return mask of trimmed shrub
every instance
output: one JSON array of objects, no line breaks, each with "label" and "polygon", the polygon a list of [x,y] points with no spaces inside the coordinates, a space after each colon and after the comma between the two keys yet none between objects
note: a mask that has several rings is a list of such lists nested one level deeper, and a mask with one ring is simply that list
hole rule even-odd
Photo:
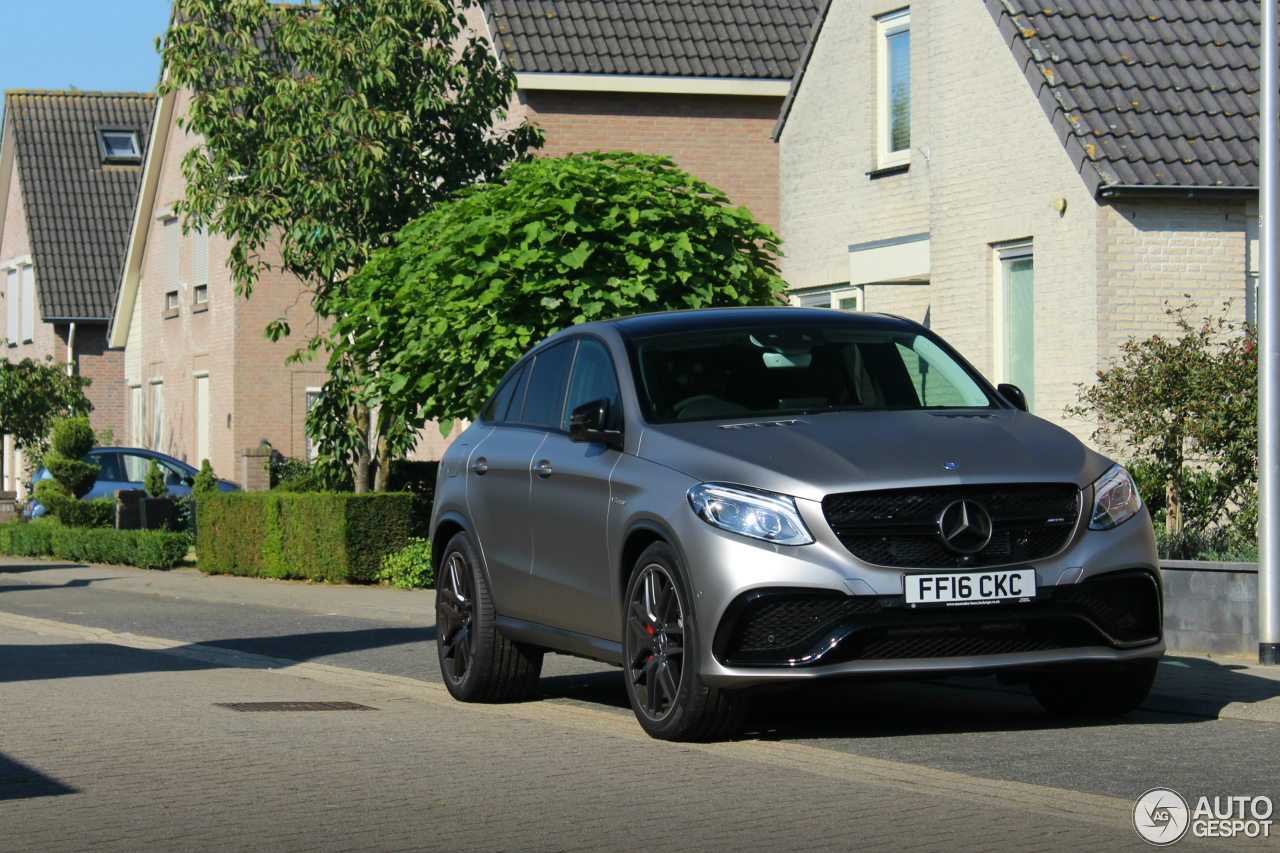
[{"label": "trimmed shrub", "polygon": [[430,588],[434,586],[435,578],[429,540],[414,537],[409,540],[409,544],[397,552],[384,555],[377,578],[378,582],[402,589],[415,589]]},{"label": "trimmed shrub", "polygon": [[218,491],[218,479],[213,470],[211,464],[208,459],[203,459],[200,470],[195,476],[192,488],[192,494],[199,495]]},{"label": "trimmed shrub", "polygon": [[433,507],[436,484],[440,461],[422,461],[394,460],[390,463],[387,481],[387,492],[409,492],[412,496],[412,526],[411,535],[417,538],[427,538],[430,534],[429,526]]},{"label": "trimmed shrub", "polygon": [[121,530],[97,528],[73,527],[50,521],[38,521],[29,524],[15,523],[0,525],[0,554],[24,557],[46,557],[75,562],[129,565],[146,569],[167,570],[179,565],[189,552],[190,539],[184,534],[165,531]]},{"label": "trimmed shrub", "polygon": [[281,483],[274,488],[280,491],[300,493],[309,492],[320,492],[324,490],[317,475],[313,473],[309,473],[289,480]]},{"label": "trimmed shrub", "polygon": [[167,496],[169,491],[165,481],[165,477],[156,460],[152,459],[147,473],[144,477],[144,488],[149,498],[158,499]]},{"label": "trimmed shrub", "polygon": [[408,540],[411,520],[411,497],[403,493],[300,493],[279,491],[260,493],[221,493],[202,497],[197,503],[198,567],[202,572],[335,582],[375,582],[384,555],[401,550]]}]

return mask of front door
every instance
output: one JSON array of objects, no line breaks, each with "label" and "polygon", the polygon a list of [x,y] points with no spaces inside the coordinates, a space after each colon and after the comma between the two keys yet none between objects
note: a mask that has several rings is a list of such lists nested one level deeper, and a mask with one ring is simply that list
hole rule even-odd
[{"label": "front door", "polygon": [[606,639],[614,622],[615,576],[609,564],[607,526],[610,503],[610,475],[621,454],[602,443],[574,443],[568,437],[569,420],[574,407],[603,398],[609,400],[615,430],[622,427],[617,378],[609,353],[601,342],[587,337],[578,342],[561,421],[535,454],[530,494],[536,595],[541,609],[555,614],[551,626]]}]

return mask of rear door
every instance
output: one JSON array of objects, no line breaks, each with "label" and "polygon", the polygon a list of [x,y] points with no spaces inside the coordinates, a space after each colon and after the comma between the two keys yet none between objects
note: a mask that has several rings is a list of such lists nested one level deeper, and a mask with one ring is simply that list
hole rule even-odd
[{"label": "rear door", "polygon": [[533,548],[530,518],[530,482],[533,457],[547,436],[549,412],[562,406],[564,377],[573,351],[563,344],[544,350],[526,362],[509,376],[482,415],[481,421],[494,424],[487,436],[476,445],[465,465],[468,513],[490,578],[495,604],[500,614],[532,621],[544,621],[531,592]]},{"label": "rear door", "polygon": [[615,593],[608,557],[607,523],[610,504],[610,475],[621,453],[601,443],[573,443],[568,436],[569,419],[574,408],[602,398],[609,400],[614,429],[622,429],[619,387],[612,359],[605,345],[592,337],[578,341],[562,415],[535,455],[531,485],[531,512],[534,547],[533,571],[539,606],[551,614],[547,624],[596,637],[608,637],[612,629]]}]

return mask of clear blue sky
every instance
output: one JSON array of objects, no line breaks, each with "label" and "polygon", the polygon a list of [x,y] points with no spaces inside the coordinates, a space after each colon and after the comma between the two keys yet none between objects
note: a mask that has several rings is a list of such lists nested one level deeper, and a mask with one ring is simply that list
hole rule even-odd
[{"label": "clear blue sky", "polygon": [[0,71],[0,90],[23,89],[65,90],[73,86],[81,90],[132,91],[151,91],[159,79],[159,57],[154,48],[154,38],[166,29],[170,13],[170,0],[128,0],[122,3],[110,3],[99,0],[0,0],[0,32],[5,33]]}]

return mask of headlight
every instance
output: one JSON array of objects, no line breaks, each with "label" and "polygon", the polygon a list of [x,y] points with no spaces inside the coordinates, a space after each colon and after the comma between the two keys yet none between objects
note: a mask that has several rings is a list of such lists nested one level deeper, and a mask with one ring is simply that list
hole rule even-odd
[{"label": "headlight", "polygon": [[741,535],[778,544],[793,545],[805,545],[814,542],[813,538],[799,515],[794,499],[787,496],[712,483],[705,483],[692,487],[688,493],[688,499],[695,512],[705,521],[714,526]]},{"label": "headlight", "polygon": [[1115,465],[1094,483],[1094,503],[1089,526],[1092,530],[1105,530],[1112,529],[1135,515],[1142,508],[1142,501],[1136,484],[1129,473],[1119,465]]}]

